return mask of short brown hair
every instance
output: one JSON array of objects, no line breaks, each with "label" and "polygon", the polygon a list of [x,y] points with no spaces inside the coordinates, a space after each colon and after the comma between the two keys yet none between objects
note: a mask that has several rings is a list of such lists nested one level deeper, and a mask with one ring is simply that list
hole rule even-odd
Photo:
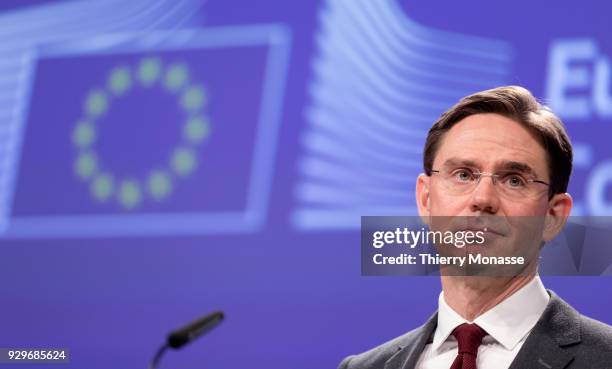
[{"label": "short brown hair", "polygon": [[452,128],[456,123],[469,116],[482,113],[493,113],[502,115],[522,124],[536,134],[548,155],[547,159],[550,176],[549,198],[558,193],[566,193],[572,168],[572,160],[573,156],[571,143],[562,122],[548,107],[544,106],[525,88],[518,86],[504,86],[479,92],[463,98],[447,111],[443,113],[430,129],[426,139],[423,162],[425,173],[431,175],[434,159],[440,143],[446,132]]}]

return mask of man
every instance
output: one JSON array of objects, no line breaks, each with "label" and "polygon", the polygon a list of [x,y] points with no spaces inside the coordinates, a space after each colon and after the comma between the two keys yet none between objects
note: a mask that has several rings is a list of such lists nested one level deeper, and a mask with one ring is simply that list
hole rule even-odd
[{"label": "man", "polygon": [[[543,226],[530,235],[538,246],[554,238],[562,229],[572,207],[572,198],[566,193],[572,166],[572,148],[562,123],[551,111],[539,104],[529,91],[521,87],[507,86],[480,92],[464,98],[441,116],[428,132],[424,152],[424,172],[417,179],[416,198],[420,216],[426,220],[436,216],[460,216],[495,219],[510,219],[508,231],[503,234],[491,233],[492,238],[510,238],[520,233],[521,224],[511,219],[541,219]],[[537,273],[537,256],[519,274],[504,276],[479,275],[475,276],[441,275],[442,290],[437,313],[423,326],[360,355],[348,356],[340,365],[340,369],[448,369],[529,369],[612,369],[612,327],[583,316],[552,292],[545,290]]]}]

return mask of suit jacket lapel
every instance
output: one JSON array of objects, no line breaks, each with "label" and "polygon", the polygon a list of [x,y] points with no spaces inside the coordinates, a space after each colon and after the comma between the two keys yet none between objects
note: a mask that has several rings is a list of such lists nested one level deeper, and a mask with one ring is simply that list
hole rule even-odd
[{"label": "suit jacket lapel", "polygon": [[397,353],[390,358],[385,364],[384,369],[413,369],[415,366],[426,344],[430,340],[437,325],[437,311],[424,325],[412,332],[398,348]]},{"label": "suit jacket lapel", "polygon": [[564,369],[574,357],[573,350],[567,347],[580,342],[580,314],[552,292],[548,291],[551,297],[547,307],[523,345],[509,369]]}]

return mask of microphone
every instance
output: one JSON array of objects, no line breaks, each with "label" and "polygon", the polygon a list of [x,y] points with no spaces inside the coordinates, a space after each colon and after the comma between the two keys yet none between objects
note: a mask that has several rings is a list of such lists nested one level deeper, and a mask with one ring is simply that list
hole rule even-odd
[{"label": "microphone", "polygon": [[208,332],[218,325],[224,318],[224,314],[223,311],[215,311],[188,324],[170,333],[167,337],[166,342],[162,345],[149,365],[149,369],[155,369],[167,348],[178,349],[195,340],[203,334]]},{"label": "microphone", "polygon": [[192,322],[168,335],[167,340],[167,345],[175,349],[180,348],[188,343],[193,341],[200,336],[211,330],[223,320],[225,314],[221,311],[216,311]]}]

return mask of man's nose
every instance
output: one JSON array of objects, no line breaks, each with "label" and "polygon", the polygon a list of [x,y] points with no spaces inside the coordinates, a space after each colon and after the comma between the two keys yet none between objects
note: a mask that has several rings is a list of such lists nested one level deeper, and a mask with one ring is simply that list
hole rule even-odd
[{"label": "man's nose", "polygon": [[495,214],[498,210],[500,201],[496,186],[500,184],[494,184],[494,178],[487,176],[480,177],[480,179],[471,195],[470,202],[470,210],[473,212],[482,212],[491,214]]}]

